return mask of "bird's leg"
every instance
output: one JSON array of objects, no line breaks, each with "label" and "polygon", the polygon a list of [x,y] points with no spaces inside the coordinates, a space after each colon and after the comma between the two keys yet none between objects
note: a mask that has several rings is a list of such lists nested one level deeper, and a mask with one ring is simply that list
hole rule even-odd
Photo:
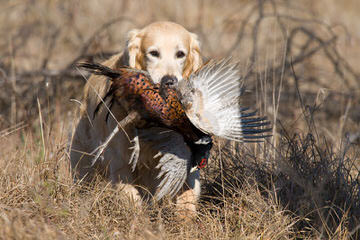
[{"label": "bird's leg", "polygon": [[129,163],[131,166],[131,170],[134,171],[136,167],[139,158],[140,152],[140,146],[138,132],[137,128],[135,128],[135,135],[131,143],[133,143],[133,146],[128,149],[132,150],[132,153],[130,157]]},{"label": "bird's leg", "polygon": [[92,155],[97,152],[97,153],[93,159],[91,165],[91,167],[93,167],[98,159],[110,142],[119,131],[120,127],[122,129],[128,125],[129,124],[135,121],[138,117],[138,113],[135,111],[131,111],[124,119],[120,121],[111,133],[107,138],[104,143],[99,146],[89,154]]}]

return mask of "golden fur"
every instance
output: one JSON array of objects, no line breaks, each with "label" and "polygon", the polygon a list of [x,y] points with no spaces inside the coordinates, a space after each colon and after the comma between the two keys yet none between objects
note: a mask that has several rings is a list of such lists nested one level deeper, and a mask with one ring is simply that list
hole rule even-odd
[{"label": "golden fur", "polygon": [[[115,184],[119,184],[135,200],[140,200],[145,191],[154,194],[160,180],[156,178],[158,171],[155,167],[159,161],[159,157],[153,158],[159,152],[156,144],[140,140],[141,147],[138,167],[132,172],[128,163],[131,152],[129,148],[134,145],[130,141],[133,137],[133,126],[128,126],[115,137],[104,151],[104,161],[98,161],[95,167],[90,167],[92,158],[89,154],[105,140],[116,126],[116,121],[110,116],[108,122],[105,121],[107,110],[103,107],[93,119],[93,114],[96,107],[109,88],[110,82],[103,77],[94,75],[89,78],[84,90],[83,103],[80,110],[80,117],[72,141],[70,157],[75,179],[91,180],[97,168],[101,171]],[[129,32],[127,44],[123,53],[114,56],[102,64],[112,68],[124,65],[148,71],[155,82],[159,82],[164,75],[170,75],[175,77],[180,81],[187,77],[202,65],[199,43],[195,34],[189,32],[180,25],[169,22],[156,22],[140,30],[135,29]],[[200,193],[199,172],[190,174],[185,185],[176,197],[177,205],[180,209],[195,210],[196,203]],[[178,157],[190,160],[191,153],[180,134],[171,131],[166,141],[171,142],[168,154],[174,154]],[[116,104],[111,110],[118,122],[126,116],[125,110],[121,106]],[[165,129],[156,128],[139,130],[146,134],[156,134]],[[140,185],[144,188],[134,188]]]}]

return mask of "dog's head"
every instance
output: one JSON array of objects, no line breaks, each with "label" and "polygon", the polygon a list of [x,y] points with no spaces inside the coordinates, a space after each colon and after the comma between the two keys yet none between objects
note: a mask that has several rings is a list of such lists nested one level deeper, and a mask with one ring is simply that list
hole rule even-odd
[{"label": "dog's head", "polygon": [[129,31],[126,49],[124,54],[128,60],[128,65],[131,67],[148,71],[155,83],[160,83],[163,78],[172,78],[176,81],[180,81],[188,76],[202,65],[199,42],[196,35],[187,31],[187,30],[178,24],[170,22],[155,22],[140,30],[136,29]]}]

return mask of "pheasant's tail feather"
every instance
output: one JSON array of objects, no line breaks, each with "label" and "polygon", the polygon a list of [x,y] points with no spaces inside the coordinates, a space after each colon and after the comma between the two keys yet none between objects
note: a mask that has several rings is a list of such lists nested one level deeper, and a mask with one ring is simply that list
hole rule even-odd
[{"label": "pheasant's tail feather", "polygon": [[109,111],[106,116],[106,120],[107,122],[110,112],[110,111],[112,107],[115,100],[113,96],[114,90],[116,90],[111,88],[106,94],[103,98],[102,101],[99,102],[94,111],[93,115],[93,119],[94,119],[99,111],[101,106],[104,104],[107,99],[107,98],[111,96],[111,98],[108,108]]},{"label": "pheasant's tail feather", "polygon": [[[121,71],[117,71],[98,63],[79,63],[77,66],[85,69],[91,73],[97,75],[107,76],[108,77],[112,80],[121,76],[122,72]],[[110,89],[96,107],[93,114],[93,118],[95,118],[95,117],[103,103],[105,102],[108,97],[112,97],[111,101],[110,102],[109,110],[110,110],[113,104],[114,100],[113,95],[116,89],[114,88],[110,88]],[[106,116],[106,122],[108,119],[109,115],[109,111]]]},{"label": "pheasant's tail feather", "polygon": [[105,66],[101,64],[95,63],[79,63],[77,66],[85,69],[93,74],[98,75],[103,75],[108,77],[112,79],[116,78],[122,75],[121,74],[121,73],[117,71]]}]

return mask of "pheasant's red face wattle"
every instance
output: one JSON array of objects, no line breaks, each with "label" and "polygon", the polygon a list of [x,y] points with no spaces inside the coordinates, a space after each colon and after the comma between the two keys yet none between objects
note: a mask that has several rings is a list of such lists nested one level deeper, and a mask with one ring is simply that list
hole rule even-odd
[{"label": "pheasant's red face wattle", "polygon": [[205,157],[203,157],[200,162],[199,162],[197,166],[198,166],[199,169],[201,169],[205,167],[206,167],[208,159]]}]

